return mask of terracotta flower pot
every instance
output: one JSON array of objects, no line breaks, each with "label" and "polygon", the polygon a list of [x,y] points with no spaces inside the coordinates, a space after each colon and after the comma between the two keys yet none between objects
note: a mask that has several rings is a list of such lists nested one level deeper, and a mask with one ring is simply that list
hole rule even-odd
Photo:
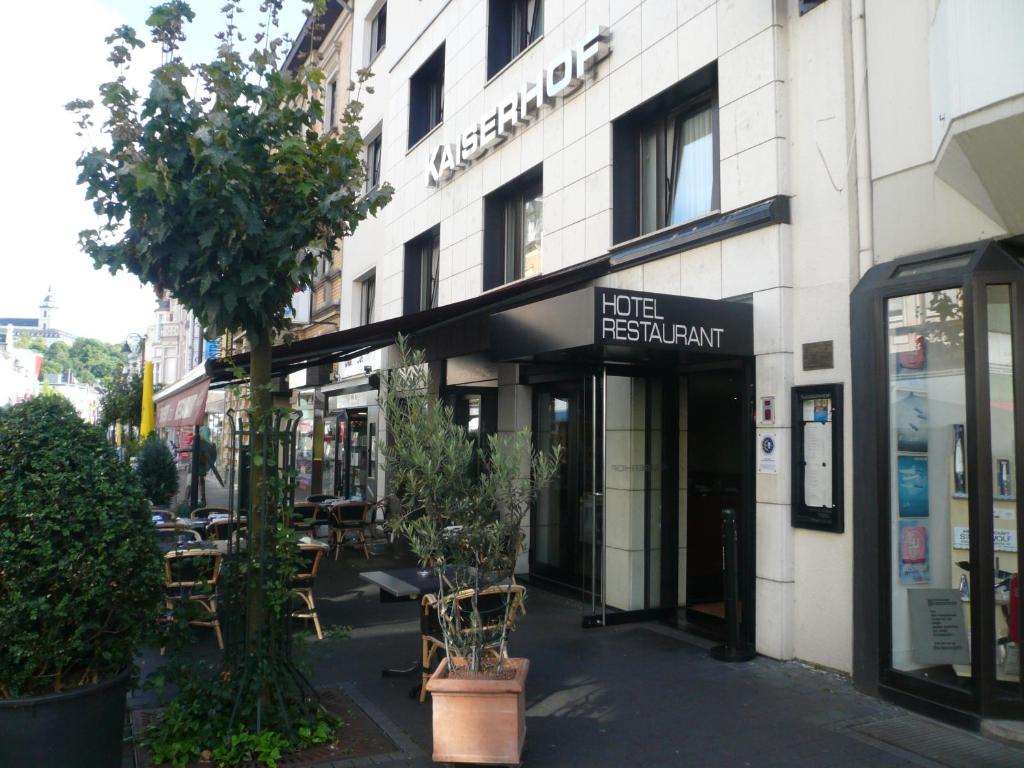
[{"label": "terracotta flower pot", "polygon": [[524,657],[505,660],[505,665],[516,673],[509,679],[467,679],[450,677],[445,663],[440,664],[427,683],[427,690],[433,695],[433,760],[438,763],[519,764],[525,736],[525,686],[530,661]]}]

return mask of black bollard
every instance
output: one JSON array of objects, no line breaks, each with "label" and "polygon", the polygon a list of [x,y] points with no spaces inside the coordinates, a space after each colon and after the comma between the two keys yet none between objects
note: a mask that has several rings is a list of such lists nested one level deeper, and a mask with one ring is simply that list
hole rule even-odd
[{"label": "black bollard", "polygon": [[711,649],[710,654],[714,659],[730,662],[750,661],[756,654],[755,650],[744,643],[740,635],[739,597],[736,510],[729,508],[722,510],[723,526],[724,576],[726,644],[717,646]]}]

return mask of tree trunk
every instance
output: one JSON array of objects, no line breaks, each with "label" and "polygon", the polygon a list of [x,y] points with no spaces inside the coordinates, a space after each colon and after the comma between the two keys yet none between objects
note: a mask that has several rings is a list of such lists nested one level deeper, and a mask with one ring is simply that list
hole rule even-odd
[{"label": "tree trunk", "polygon": [[[250,564],[258,568],[263,560],[267,515],[273,501],[266,482],[265,450],[266,440],[265,433],[270,428],[272,417],[272,397],[270,389],[272,350],[271,329],[265,328],[253,342],[250,357],[250,415],[253,432],[251,451],[252,478],[248,522],[250,534]],[[257,643],[264,634],[264,624],[266,620],[266,599],[261,578],[253,579],[250,573],[246,602],[246,649],[247,653],[259,653]]]}]

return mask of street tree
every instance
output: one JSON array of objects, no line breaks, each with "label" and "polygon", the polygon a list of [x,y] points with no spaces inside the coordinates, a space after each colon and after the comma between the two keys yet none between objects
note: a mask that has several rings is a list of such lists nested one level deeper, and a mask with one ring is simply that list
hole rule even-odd
[{"label": "street tree", "polygon": [[[184,0],[171,0],[153,8],[147,24],[164,57],[143,94],[130,87],[126,75],[134,52],[145,44],[130,26],[118,27],[107,40],[117,77],[99,86],[100,104],[81,100],[69,104],[83,133],[94,126],[92,112],[97,105],[106,113],[99,125],[107,143],[85,151],[78,161],[79,181],[100,220],[99,227],[81,232],[80,245],[96,264],[115,273],[124,269],[160,290],[168,290],[212,332],[244,332],[249,345],[250,417],[268,441],[273,418],[270,385],[272,344],[288,326],[285,311],[297,290],[311,286],[318,260],[391,199],[389,184],[366,191],[358,99],[351,99],[335,130],[322,130],[324,72],[309,66],[294,77],[280,69],[284,42],[276,33],[282,0],[264,0],[259,7],[266,19],[247,54],[236,22],[243,9],[233,0],[222,8],[227,23],[213,60],[190,65],[182,59],[181,46],[194,13]],[[244,609],[244,669],[234,669],[230,679],[262,680],[270,650],[259,646],[276,611],[280,614],[280,586],[267,582],[262,565],[279,542],[266,518],[275,511],[254,501],[250,514]],[[271,680],[256,692],[257,703],[236,700],[236,711],[253,713],[252,731],[267,727]],[[254,466],[252,499],[266,499],[273,479],[266,467]],[[320,15],[326,0],[315,0],[307,12]],[[251,455],[263,456],[263,446],[256,443]],[[360,85],[369,73],[359,72]]]}]

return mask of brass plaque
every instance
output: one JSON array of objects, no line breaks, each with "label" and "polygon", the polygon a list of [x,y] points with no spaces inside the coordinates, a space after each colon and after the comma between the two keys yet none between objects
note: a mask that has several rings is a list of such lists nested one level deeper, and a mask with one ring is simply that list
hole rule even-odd
[{"label": "brass plaque", "polygon": [[803,370],[807,371],[812,370],[818,370],[831,369],[834,367],[833,358],[833,340],[808,343],[803,344]]}]

